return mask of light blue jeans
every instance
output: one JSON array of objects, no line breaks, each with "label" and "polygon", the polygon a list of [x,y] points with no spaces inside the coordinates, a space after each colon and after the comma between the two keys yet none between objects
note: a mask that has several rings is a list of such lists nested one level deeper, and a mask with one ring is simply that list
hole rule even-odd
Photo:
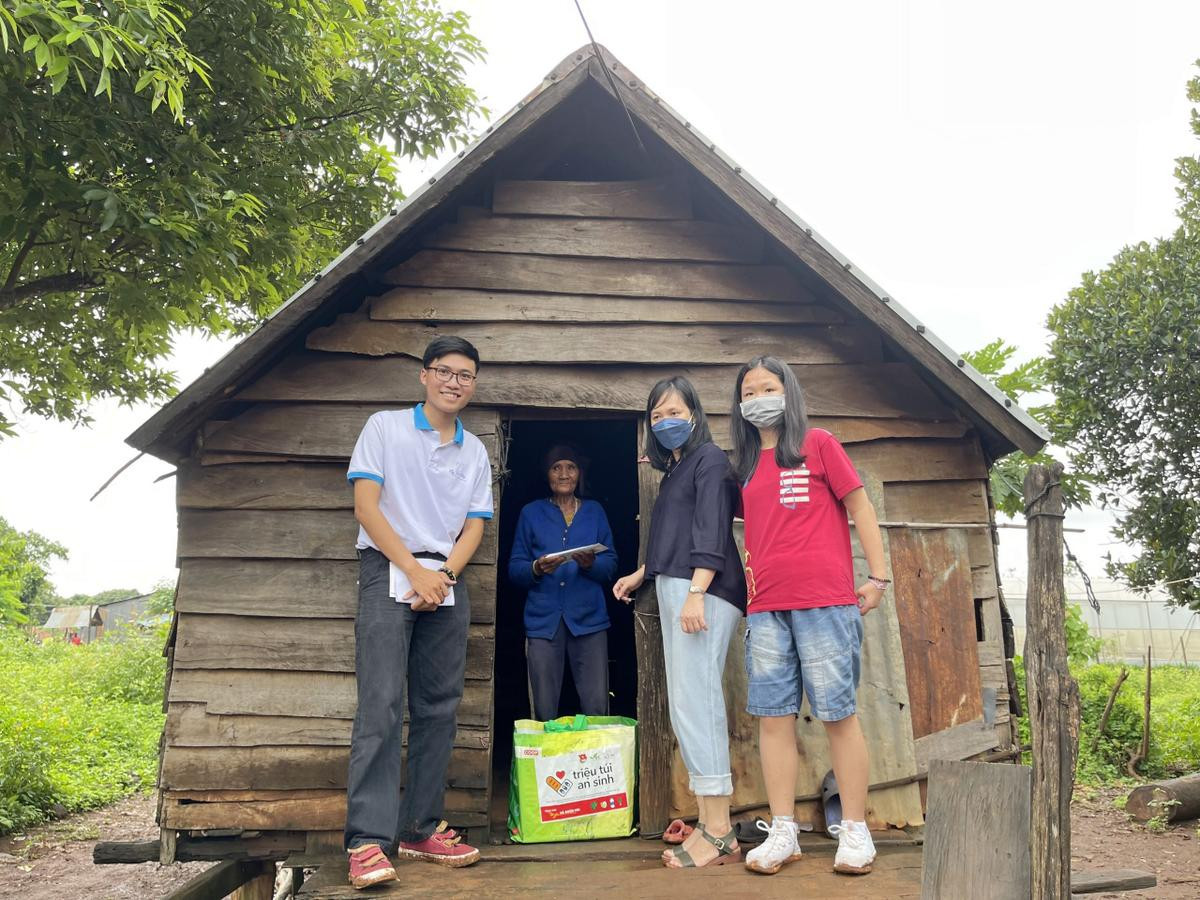
[{"label": "light blue jeans", "polygon": [[704,614],[708,629],[695,634],[684,633],[679,621],[687,596],[690,580],[658,574],[655,581],[663,641],[670,718],[689,777],[689,788],[695,796],[729,796],[733,791],[729,757],[729,737],[722,680],[729,644],[742,615],[735,606],[711,594],[704,595]]}]

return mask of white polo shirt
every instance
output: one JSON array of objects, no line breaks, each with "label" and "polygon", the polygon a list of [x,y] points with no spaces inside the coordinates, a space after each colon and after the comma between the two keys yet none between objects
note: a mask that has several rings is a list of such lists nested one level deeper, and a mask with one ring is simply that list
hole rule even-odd
[{"label": "white polo shirt", "polygon": [[[458,419],[453,440],[443,444],[419,403],[414,409],[377,412],[369,418],[358,439],[349,464],[348,481],[367,478],[381,484],[380,510],[411,553],[434,552],[448,556],[468,518],[493,518],[492,472],[486,449],[476,436],[466,431]],[[356,547],[379,549],[360,525]]]}]

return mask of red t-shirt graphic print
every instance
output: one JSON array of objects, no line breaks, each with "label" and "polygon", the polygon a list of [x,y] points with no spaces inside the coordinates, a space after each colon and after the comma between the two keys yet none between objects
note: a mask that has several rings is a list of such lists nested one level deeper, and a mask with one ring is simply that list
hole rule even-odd
[{"label": "red t-shirt graphic print", "polygon": [[856,603],[849,524],[842,498],[863,484],[840,443],[826,430],[814,428],[807,432],[803,447],[804,462],[795,468],[781,469],[776,463],[773,449],[762,451],[756,470],[742,491],[745,534],[748,613],[821,607]]}]

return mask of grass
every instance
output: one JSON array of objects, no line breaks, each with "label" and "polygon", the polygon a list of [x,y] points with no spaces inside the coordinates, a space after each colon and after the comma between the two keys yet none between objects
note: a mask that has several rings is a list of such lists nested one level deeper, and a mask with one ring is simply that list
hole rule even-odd
[{"label": "grass", "polygon": [[[1126,784],[1132,782],[1125,769],[1131,751],[1140,744],[1143,724],[1143,696],[1146,670],[1141,666],[1127,666],[1130,675],[1118,692],[1105,732],[1092,747],[1106,701],[1122,667],[1118,664],[1088,664],[1072,663],[1071,670],[1079,684],[1081,704],[1080,742],[1076,778],[1080,785]],[[1149,758],[1138,766],[1139,782],[1182,775],[1200,770],[1200,667],[1154,666],[1152,673],[1150,748]],[[1027,743],[1029,736],[1027,716],[1018,720],[1022,741]],[[1018,682],[1024,689],[1024,671],[1018,659]]]},{"label": "grass", "polygon": [[0,696],[0,835],[46,820],[56,803],[73,812],[99,807],[154,783],[158,742],[164,718],[161,708],[165,663],[161,654],[163,631],[119,630],[92,644],[76,647],[56,642],[39,645],[18,629],[0,626],[0,683],[7,688]]}]

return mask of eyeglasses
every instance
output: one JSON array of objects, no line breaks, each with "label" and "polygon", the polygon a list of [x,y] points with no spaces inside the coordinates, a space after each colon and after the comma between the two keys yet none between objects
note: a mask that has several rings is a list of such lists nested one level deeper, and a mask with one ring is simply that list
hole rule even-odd
[{"label": "eyeglasses", "polygon": [[427,366],[425,369],[434,373],[438,381],[442,383],[449,383],[452,379],[457,381],[458,384],[465,387],[473,385],[477,378],[476,374],[466,371],[462,371],[456,372],[448,367],[444,366]]}]

